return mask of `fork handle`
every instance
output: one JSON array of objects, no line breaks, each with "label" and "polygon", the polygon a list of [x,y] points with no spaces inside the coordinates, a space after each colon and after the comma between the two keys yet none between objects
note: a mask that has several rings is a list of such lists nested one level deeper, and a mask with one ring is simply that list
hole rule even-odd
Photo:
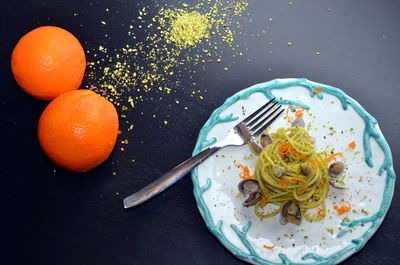
[{"label": "fork handle", "polygon": [[221,148],[219,147],[214,147],[206,149],[194,156],[188,159],[177,166],[159,178],[135,193],[127,197],[123,200],[124,208],[126,209],[137,205],[147,200],[161,192],[173,184],[184,176],[196,166],[198,165],[213,154]]}]

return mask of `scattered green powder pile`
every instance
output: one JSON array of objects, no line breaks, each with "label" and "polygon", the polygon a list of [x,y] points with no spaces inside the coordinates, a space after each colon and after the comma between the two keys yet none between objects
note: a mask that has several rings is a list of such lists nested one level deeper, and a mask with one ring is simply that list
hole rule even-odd
[{"label": "scattered green powder pile", "polygon": [[[86,73],[86,87],[102,95],[116,106],[120,117],[120,125],[119,148],[121,152],[125,151],[128,144],[128,138],[139,133],[134,123],[138,116],[143,115],[139,120],[157,119],[159,123],[153,126],[170,126],[170,113],[189,110],[188,104],[205,99],[207,92],[202,83],[203,77],[201,71],[218,68],[222,71],[230,70],[236,59],[247,57],[247,38],[254,36],[247,33],[246,24],[253,21],[247,12],[248,4],[245,0],[197,0],[197,4],[167,4],[153,3],[150,8],[141,3],[137,4],[131,20],[116,25],[112,17],[121,15],[118,9],[106,8],[104,14],[98,22],[100,28],[99,33],[105,37],[96,48],[87,50],[88,66]],[[109,25],[120,28],[117,32],[109,31]],[[121,34],[121,30],[126,32],[125,36]],[[162,104],[162,108],[158,110],[157,106]],[[266,30],[261,30],[264,35]]]},{"label": "scattered green powder pile", "polygon": [[182,9],[173,14],[170,32],[168,41],[175,43],[179,47],[185,48],[188,46],[192,46],[198,43],[204,38],[209,38],[209,30],[211,27],[210,21],[206,15],[203,15],[196,11],[189,12]]},{"label": "scattered green powder pile", "polygon": [[[116,48],[110,32],[104,33],[104,42],[95,49],[86,51],[92,59],[88,64],[89,68],[87,72],[87,88],[91,89],[104,96],[118,107],[120,115],[126,125],[127,130],[131,131],[134,127],[128,116],[132,112],[154,118],[156,113],[144,113],[137,110],[142,102],[152,102],[157,103],[165,99],[171,108],[187,109],[185,96],[198,100],[203,100],[207,90],[198,87],[194,79],[198,79],[200,71],[206,70],[208,64],[215,63],[220,65],[221,70],[227,69],[232,58],[223,57],[225,50],[230,49],[234,56],[242,56],[247,49],[234,42],[234,36],[244,34],[238,17],[244,16],[249,3],[243,0],[209,0],[201,1],[194,5],[183,4],[179,6],[157,5],[151,9],[145,6],[139,6],[137,15],[127,24],[123,24],[127,31],[125,44]],[[103,18],[98,24],[107,30],[107,19]],[[168,113],[160,113],[165,120],[161,125],[168,125]],[[106,8],[106,12],[111,14],[111,10]],[[175,93],[179,91],[180,99]],[[120,35],[116,38],[121,39]]]}]

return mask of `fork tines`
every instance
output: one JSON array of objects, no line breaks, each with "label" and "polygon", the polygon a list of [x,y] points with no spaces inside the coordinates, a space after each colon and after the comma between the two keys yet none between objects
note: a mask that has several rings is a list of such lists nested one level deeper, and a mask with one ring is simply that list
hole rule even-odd
[{"label": "fork tines", "polygon": [[[251,132],[254,137],[256,137],[260,134],[274,121],[284,112],[284,110],[273,97],[272,99],[258,109],[242,121],[246,126],[247,129]],[[273,114],[278,113],[275,115]]]}]

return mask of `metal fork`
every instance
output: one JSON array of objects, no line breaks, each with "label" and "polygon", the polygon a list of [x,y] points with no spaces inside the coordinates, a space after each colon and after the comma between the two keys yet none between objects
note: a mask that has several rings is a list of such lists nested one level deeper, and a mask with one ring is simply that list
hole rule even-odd
[{"label": "metal fork", "polygon": [[195,167],[220,149],[226,146],[239,146],[244,145],[258,137],[263,131],[283,113],[284,109],[277,102],[274,97],[264,105],[233,127],[225,138],[215,143],[201,152],[185,161],[174,168],[150,184],[133,194],[125,198],[123,201],[125,209],[135,206],[145,201],[161,192],[173,184],[184,176]]}]

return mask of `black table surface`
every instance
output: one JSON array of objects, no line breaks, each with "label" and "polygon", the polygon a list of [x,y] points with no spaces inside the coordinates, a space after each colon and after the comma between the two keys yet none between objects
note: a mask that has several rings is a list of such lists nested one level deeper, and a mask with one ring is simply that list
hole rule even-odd
[{"label": "black table surface", "polygon": [[[15,83],[10,68],[11,52],[19,38],[33,28],[43,25],[60,26],[72,32],[82,43],[86,51],[102,45],[111,47],[120,45],[120,34],[126,33],[126,26],[143,5],[153,10],[165,3],[172,6],[182,3],[177,1],[139,1],[129,0],[101,1],[26,1],[14,0],[1,4],[0,78],[1,90],[0,97],[1,151],[0,155],[2,240],[0,264],[244,264],[223,247],[207,229],[193,199],[191,178],[187,176],[160,195],[134,209],[123,210],[122,199],[145,185],[191,155],[199,131],[213,110],[232,94],[253,84],[277,78],[301,77],[342,88],[376,118],[391,148],[395,163],[400,159],[399,137],[400,127],[399,93],[400,59],[400,1],[344,0],[331,0],[287,1],[263,0],[251,1],[247,11],[253,19],[248,26],[255,30],[269,28],[260,41],[250,37],[247,43],[240,39],[241,45],[249,48],[246,55],[250,60],[223,59],[231,62],[229,72],[220,67],[197,71],[193,78],[199,88],[208,90],[203,99],[189,97],[186,89],[178,90],[174,96],[190,108],[186,111],[160,102],[141,103],[129,116],[135,125],[124,152],[120,151],[120,141],[109,159],[100,166],[85,174],[74,174],[55,167],[44,155],[37,141],[37,121],[47,103],[27,96]],[[361,251],[346,260],[343,264],[397,264],[400,259],[400,205],[397,182],[391,206],[382,225]],[[103,36],[106,32],[110,35],[105,44]],[[93,54],[87,54],[88,61],[94,60]],[[101,20],[107,20],[107,25],[102,27]],[[399,172],[398,164],[394,164],[395,171]],[[167,116],[168,125],[162,123]],[[157,111],[156,119],[150,118]]]}]

